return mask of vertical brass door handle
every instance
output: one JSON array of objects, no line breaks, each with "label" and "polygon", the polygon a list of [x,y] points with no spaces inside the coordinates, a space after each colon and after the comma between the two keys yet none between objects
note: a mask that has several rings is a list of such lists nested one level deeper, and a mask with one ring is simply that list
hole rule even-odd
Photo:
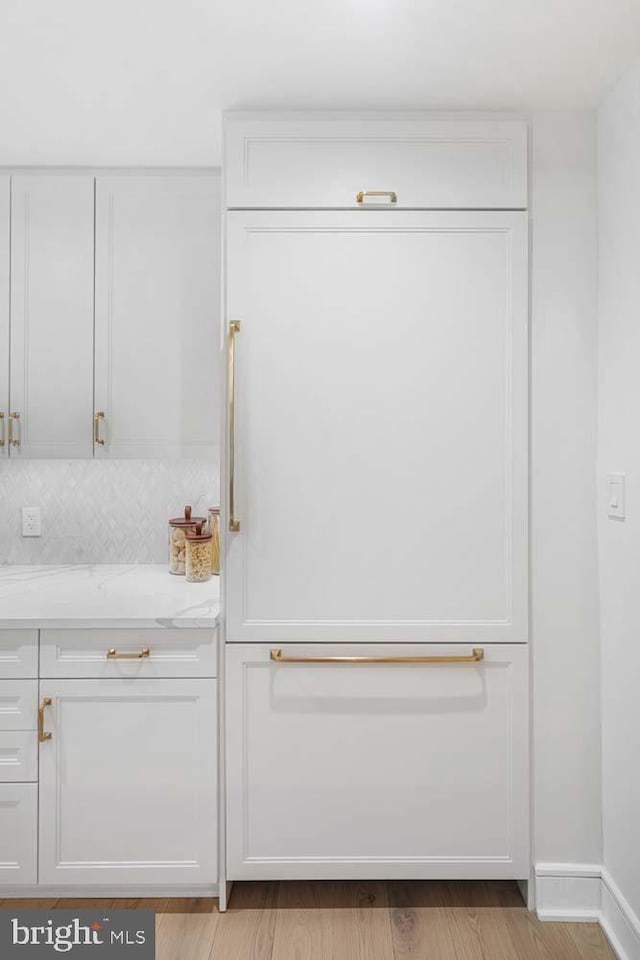
[{"label": "vertical brass door handle", "polygon": [[235,514],[235,338],[240,329],[240,321],[232,321],[229,325],[228,370],[228,394],[229,416],[229,531],[234,532],[240,531],[240,523]]},{"label": "vertical brass door handle", "polygon": [[94,419],[94,443],[99,446],[105,446],[105,441],[101,434],[101,424],[104,423],[105,415],[103,411],[95,412]]},{"label": "vertical brass door handle", "polygon": [[8,445],[11,447],[20,447],[20,440],[19,431],[17,437],[14,431],[14,425],[19,428],[20,420],[20,412],[13,412],[8,415]]},{"label": "vertical brass door handle", "polygon": [[38,711],[38,738],[40,743],[48,741],[52,739],[52,735],[51,732],[45,732],[44,728],[45,718],[44,716],[45,708],[51,705],[52,701],[50,697],[45,697],[40,704]]},{"label": "vertical brass door handle", "polygon": [[4,412],[0,412],[0,448],[5,447],[5,416]]}]

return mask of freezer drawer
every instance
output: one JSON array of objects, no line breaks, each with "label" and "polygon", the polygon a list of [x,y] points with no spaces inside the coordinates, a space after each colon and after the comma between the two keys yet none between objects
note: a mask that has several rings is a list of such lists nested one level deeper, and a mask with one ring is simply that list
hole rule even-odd
[{"label": "freezer drawer", "polygon": [[[525,645],[494,644],[474,649],[465,645],[270,645],[228,645],[227,651],[228,878],[525,878],[529,873],[528,770],[528,651]],[[331,662],[331,656],[372,657],[372,662]],[[421,658],[454,658],[449,662],[414,662]]]}]

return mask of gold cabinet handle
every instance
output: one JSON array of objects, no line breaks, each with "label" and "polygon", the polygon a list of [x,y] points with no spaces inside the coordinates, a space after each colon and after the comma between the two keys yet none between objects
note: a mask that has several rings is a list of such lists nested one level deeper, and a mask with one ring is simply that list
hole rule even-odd
[{"label": "gold cabinet handle", "polygon": [[0,412],[0,448],[5,447],[5,416],[4,412]]},{"label": "gold cabinet handle", "polygon": [[8,415],[8,445],[11,447],[20,447],[20,435],[16,436],[14,433],[14,424],[19,428],[20,420],[20,412],[13,412]]},{"label": "gold cabinet handle", "polygon": [[150,648],[144,648],[138,653],[118,653],[115,648],[110,648],[106,654],[106,659],[115,659],[136,660],[148,658],[150,657]]},{"label": "gold cabinet handle", "polygon": [[409,656],[401,657],[383,656],[379,657],[371,656],[338,656],[316,657],[286,657],[280,648],[275,648],[270,651],[270,659],[277,663],[306,663],[345,664],[455,664],[476,663],[484,660],[484,650],[480,648],[474,648],[470,656]]},{"label": "gold cabinet handle", "polygon": [[356,196],[356,200],[359,205],[365,203],[368,198],[388,198],[389,203],[393,204],[397,203],[397,194],[393,191],[379,191],[375,190],[369,191],[359,191]]},{"label": "gold cabinet handle", "polygon": [[229,325],[228,370],[228,395],[229,417],[229,531],[234,532],[240,531],[240,523],[235,514],[235,338],[240,329],[240,321],[232,321]]},{"label": "gold cabinet handle", "polygon": [[38,738],[40,743],[48,741],[52,739],[52,732],[45,732],[44,728],[45,718],[44,716],[45,708],[51,705],[52,701],[50,697],[45,697],[40,704],[38,710]]},{"label": "gold cabinet handle", "polygon": [[104,411],[95,412],[94,419],[94,444],[101,446],[105,446],[105,441],[101,434],[101,424],[104,423],[105,417]]}]

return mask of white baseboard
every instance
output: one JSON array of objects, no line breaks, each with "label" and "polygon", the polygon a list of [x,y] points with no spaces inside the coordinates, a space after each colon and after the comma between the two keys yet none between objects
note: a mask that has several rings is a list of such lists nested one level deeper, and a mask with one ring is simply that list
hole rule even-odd
[{"label": "white baseboard", "polygon": [[640,921],[606,869],[602,870],[602,905],[600,923],[611,945],[619,960],[640,960]]},{"label": "white baseboard", "polygon": [[640,921],[605,868],[590,864],[561,864],[539,863],[535,869],[536,908],[539,919],[545,921],[584,922],[598,922],[601,926],[619,960],[640,960]]},{"label": "white baseboard", "polygon": [[547,921],[598,922],[600,917],[601,903],[601,869],[600,865],[584,864],[557,864],[541,863],[536,865],[535,875],[536,881],[536,908],[539,919]]},{"label": "white baseboard", "polygon": [[23,899],[27,898],[44,899],[76,899],[106,898],[121,899],[156,898],[217,898],[219,894],[218,885],[177,885],[151,886],[137,885],[100,886],[28,885],[0,887],[0,899]]}]

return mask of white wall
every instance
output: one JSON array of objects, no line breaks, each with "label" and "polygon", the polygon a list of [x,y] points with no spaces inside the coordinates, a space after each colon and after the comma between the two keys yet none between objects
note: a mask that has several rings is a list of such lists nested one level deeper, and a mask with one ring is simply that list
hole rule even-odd
[{"label": "white wall", "polygon": [[[640,66],[637,62],[600,109],[598,134],[600,246],[599,417],[599,442],[598,463],[602,654],[604,866],[636,915],[640,919],[640,269]],[[605,475],[613,471],[627,474],[627,520],[619,521],[607,519]]]},{"label": "white wall", "polygon": [[531,570],[535,793],[535,862],[580,864],[601,862],[601,756],[600,752],[599,647],[595,471],[597,403],[597,248],[596,117],[592,111],[536,113],[533,118],[532,175],[531,471]]}]

